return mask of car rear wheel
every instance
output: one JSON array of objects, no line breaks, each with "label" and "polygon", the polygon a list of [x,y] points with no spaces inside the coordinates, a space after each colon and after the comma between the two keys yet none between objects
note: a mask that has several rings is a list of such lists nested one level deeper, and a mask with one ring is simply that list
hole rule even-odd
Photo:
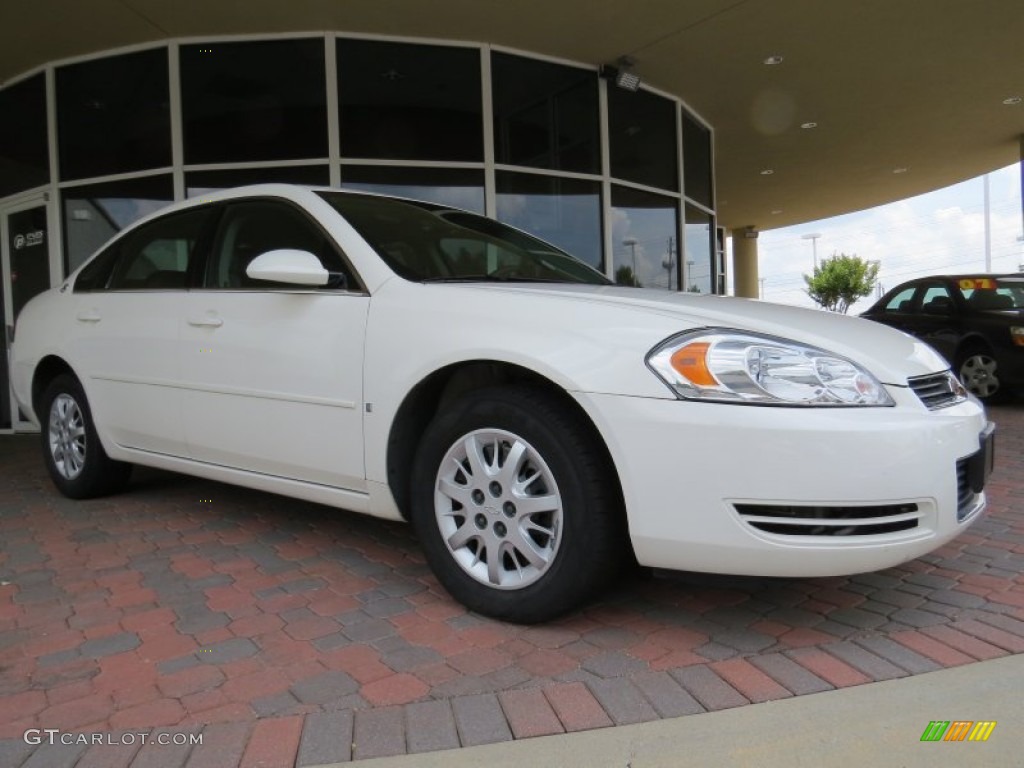
[{"label": "car rear wheel", "polygon": [[55,378],[45,390],[40,401],[40,415],[42,419],[42,445],[45,463],[55,485],[66,496],[77,499],[89,498],[115,492],[124,487],[130,476],[133,465],[109,459],[98,438],[87,399],[79,381],[72,375],[64,374]]},{"label": "car rear wheel", "polygon": [[412,520],[432,569],[446,589],[469,609],[504,620],[523,623],[546,621],[577,606],[616,572],[627,544],[620,534],[619,492],[605,454],[595,446],[592,434],[561,402],[542,391],[505,387],[477,391],[444,409],[428,427],[418,449],[413,473]]},{"label": "car rear wheel", "polygon": [[972,349],[965,353],[961,358],[958,368],[959,378],[967,390],[979,398],[985,400],[995,400],[1001,393],[1001,384],[998,377],[997,362],[987,351],[979,349]]}]

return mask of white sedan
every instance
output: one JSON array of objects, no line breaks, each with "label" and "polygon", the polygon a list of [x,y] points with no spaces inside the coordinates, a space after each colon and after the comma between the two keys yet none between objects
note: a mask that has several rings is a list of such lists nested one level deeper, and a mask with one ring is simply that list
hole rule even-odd
[{"label": "white sedan", "polygon": [[543,621],[575,607],[633,557],[644,566],[734,574],[807,577],[881,569],[921,556],[960,534],[986,507],[983,487],[992,463],[992,427],[934,350],[910,337],[870,321],[752,301],[620,287],[553,246],[490,219],[428,203],[331,190],[269,185],[238,189],[170,207],[125,230],[59,286],[30,301],[18,319],[12,353],[15,398],[40,424],[44,459],[55,484],[67,497],[87,498],[124,488],[133,464],[143,464],[413,523],[434,573],[451,594],[475,611],[518,622]]}]

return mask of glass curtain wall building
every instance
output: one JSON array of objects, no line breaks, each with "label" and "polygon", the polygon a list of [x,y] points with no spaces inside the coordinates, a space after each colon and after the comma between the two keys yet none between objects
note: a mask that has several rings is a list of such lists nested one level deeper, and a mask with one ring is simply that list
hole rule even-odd
[{"label": "glass curtain wall building", "polygon": [[708,293],[717,285],[712,130],[675,97],[649,90],[627,91],[600,77],[596,67],[551,60],[485,45],[331,34],[171,42],[51,64],[0,89],[0,114],[18,118],[0,121],[0,206],[36,193],[55,199],[54,261],[65,275],[82,263],[104,240],[139,217],[171,202],[222,188],[263,181],[291,182],[378,191],[436,201],[484,213],[556,243],[623,284]]}]

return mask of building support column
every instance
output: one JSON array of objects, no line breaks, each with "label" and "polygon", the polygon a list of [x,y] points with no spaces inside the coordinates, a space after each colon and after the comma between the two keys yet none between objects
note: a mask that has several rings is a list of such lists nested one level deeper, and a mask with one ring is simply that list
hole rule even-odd
[{"label": "building support column", "polygon": [[732,230],[732,268],[735,297],[759,298],[758,251],[756,233],[750,228]]}]

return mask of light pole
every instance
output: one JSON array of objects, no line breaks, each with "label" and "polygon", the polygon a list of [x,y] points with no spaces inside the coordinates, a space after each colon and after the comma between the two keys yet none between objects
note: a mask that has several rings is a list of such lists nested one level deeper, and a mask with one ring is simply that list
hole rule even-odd
[{"label": "light pole", "polygon": [[636,252],[636,245],[638,244],[638,240],[633,237],[628,237],[622,240],[624,245],[630,247],[632,256],[632,266],[634,285],[639,287],[639,281],[637,273]]},{"label": "light pole", "polygon": [[672,270],[674,263],[674,238],[670,237],[668,240],[668,248],[666,256],[662,262],[662,266],[667,270],[667,290],[671,291],[672,287],[671,280]]},{"label": "light pole", "polygon": [[812,244],[813,263],[815,271],[817,270],[818,266],[816,251],[816,240],[821,237],[821,233],[809,233],[801,236],[802,239],[807,240],[811,240]]}]

